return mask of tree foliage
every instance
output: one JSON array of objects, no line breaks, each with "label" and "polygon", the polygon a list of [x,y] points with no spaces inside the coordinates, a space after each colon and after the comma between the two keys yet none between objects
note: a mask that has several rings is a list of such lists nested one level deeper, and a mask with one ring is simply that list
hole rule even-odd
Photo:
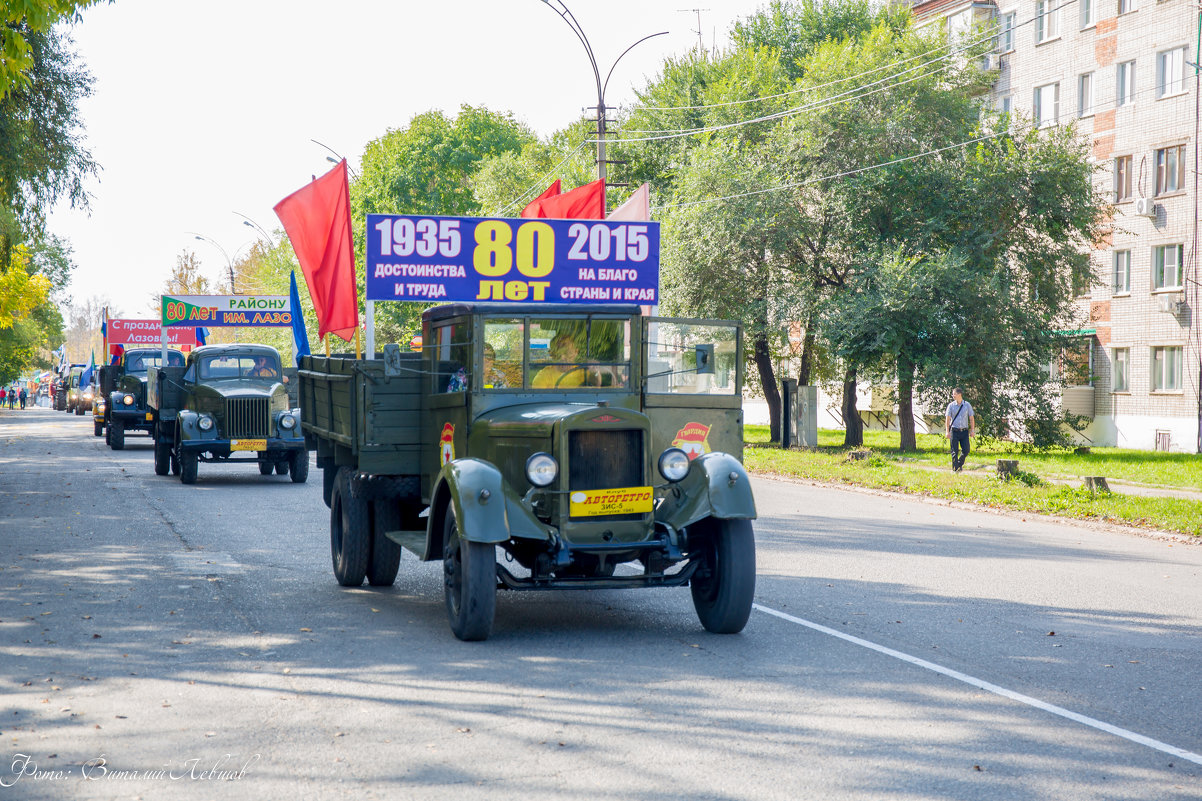
[{"label": "tree foliage", "polygon": [[81,10],[101,0],[10,0],[4,4],[4,15],[0,25],[0,101],[11,92],[28,88],[32,80],[28,72],[36,65],[36,46],[33,40],[37,35],[50,32],[56,23],[63,21],[79,21]]}]

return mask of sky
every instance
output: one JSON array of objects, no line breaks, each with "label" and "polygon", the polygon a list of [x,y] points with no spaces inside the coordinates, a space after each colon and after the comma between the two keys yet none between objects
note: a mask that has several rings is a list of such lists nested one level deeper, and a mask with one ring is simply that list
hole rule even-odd
[{"label": "sky", "polygon": [[[80,56],[95,79],[94,93],[80,106],[86,144],[103,171],[87,187],[92,196],[90,215],[60,205],[50,217],[50,231],[71,241],[77,266],[69,290],[74,303],[100,298],[125,317],[147,316],[181,252],[194,251],[212,283],[227,275],[227,258],[237,260],[260,236],[239,213],[278,238],[280,225],[271,208],[282,198],[333,166],[325,159],[336,151],[356,169],[366,144],[430,108],[452,114],[464,103],[512,113],[543,137],[566,125],[597,101],[593,75],[585,50],[564,20],[543,0],[449,0],[417,3],[406,0],[345,0],[335,3],[306,0],[119,0],[89,8],[70,30]],[[691,6],[684,0],[567,0],[595,52],[602,79],[622,52],[648,33],[669,32],[641,44],[620,59],[608,84],[607,105],[631,104],[635,92],[658,74],[664,59],[698,46],[698,6],[702,39],[707,47],[724,46],[733,22],[754,12],[767,0],[711,0]]]}]

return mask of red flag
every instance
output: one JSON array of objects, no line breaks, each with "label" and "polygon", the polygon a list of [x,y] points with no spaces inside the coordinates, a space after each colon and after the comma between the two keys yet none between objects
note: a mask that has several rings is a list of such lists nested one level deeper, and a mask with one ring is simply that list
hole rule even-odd
[{"label": "red flag", "polygon": [[523,218],[540,216],[538,213],[539,206],[542,201],[559,195],[561,191],[561,183],[560,179],[556,179],[546,190],[525,207],[521,215]]},{"label": "red flag", "polygon": [[568,192],[539,201],[533,214],[529,206],[522,216],[546,218],[597,219],[605,219],[604,206],[605,180],[599,179]]},{"label": "red flag", "polygon": [[351,341],[358,326],[358,305],[350,212],[347,164],[344,159],[326,174],[280,201],[274,208],[292,244],[306,281],[319,323],[319,337],[332,333],[347,341]]}]

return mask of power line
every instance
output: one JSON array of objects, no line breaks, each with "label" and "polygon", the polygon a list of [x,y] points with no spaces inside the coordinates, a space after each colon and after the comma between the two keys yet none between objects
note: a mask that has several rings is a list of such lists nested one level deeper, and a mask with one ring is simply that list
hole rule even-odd
[{"label": "power line", "polygon": [[591,144],[587,139],[569,151],[563,159],[549,170],[533,184],[525,190],[513,201],[495,213],[493,216],[500,216],[513,207],[521,202],[536,189],[550,176],[587,144]]},{"label": "power line", "polygon": [[950,150],[1007,135],[1009,131],[1000,131],[995,133],[936,149],[896,159],[890,161],[826,176],[726,196],[673,204],[665,204],[654,207],[655,210],[689,207],[759,195],[782,190],[797,188],[839,178],[846,177],[940,153]]}]

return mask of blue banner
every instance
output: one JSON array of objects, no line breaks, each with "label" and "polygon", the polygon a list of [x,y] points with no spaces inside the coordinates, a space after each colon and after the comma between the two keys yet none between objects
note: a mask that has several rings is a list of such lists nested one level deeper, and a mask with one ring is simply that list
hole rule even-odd
[{"label": "blue banner", "polygon": [[654,222],[612,222],[597,220],[454,217],[374,214],[367,217],[366,299],[376,301],[562,303],[631,303],[651,305],[658,303],[660,226]]}]

